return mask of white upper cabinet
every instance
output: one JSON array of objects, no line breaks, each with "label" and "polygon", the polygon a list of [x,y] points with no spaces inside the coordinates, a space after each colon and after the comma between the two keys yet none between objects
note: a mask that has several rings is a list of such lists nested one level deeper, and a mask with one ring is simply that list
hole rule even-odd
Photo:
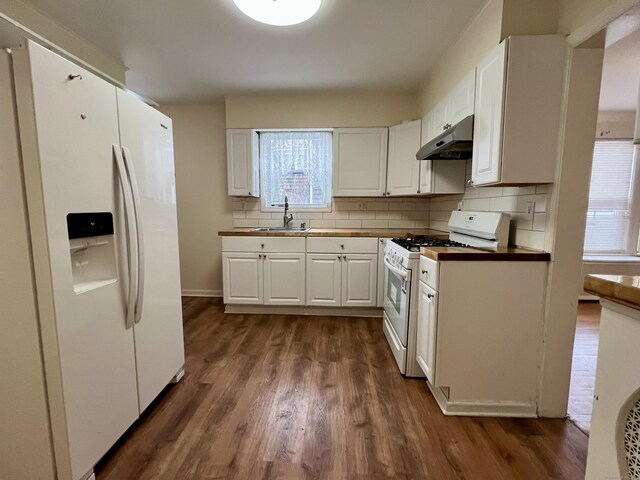
[{"label": "white upper cabinet", "polygon": [[423,118],[422,133],[422,145],[433,139],[447,129],[459,122],[466,117],[474,114],[475,102],[474,102],[476,86],[475,88],[476,75],[475,69],[472,69],[464,78],[461,82],[454,87],[444,99]]},{"label": "white upper cabinet", "polygon": [[228,192],[228,196],[246,196],[259,197],[259,160],[258,133],[250,129],[227,129],[226,137],[227,143],[227,158]]},{"label": "white upper cabinet", "polygon": [[486,184],[498,182],[500,178],[500,168],[501,152],[500,143],[502,135],[502,113],[504,94],[504,86],[506,62],[506,50],[507,42],[504,42],[477,66],[477,98],[474,122],[473,165],[472,180],[474,184]]},{"label": "white upper cabinet", "polygon": [[447,109],[446,116],[448,125],[454,125],[470,115],[474,115],[474,105],[476,81],[476,72],[474,68],[451,92],[447,97]]},{"label": "white upper cabinet", "polygon": [[493,50],[477,67],[474,127],[473,162],[471,185],[503,184],[510,185],[549,183],[554,182],[563,87],[565,43],[563,37],[555,35],[511,36]]},{"label": "white upper cabinet", "polygon": [[448,97],[440,102],[430,113],[429,129],[428,134],[427,141],[431,140],[446,130],[448,123]]},{"label": "white upper cabinet", "polygon": [[387,176],[387,192],[391,195],[413,195],[420,193],[418,187],[420,168],[420,163],[416,159],[416,153],[419,149],[421,145],[421,121],[417,120],[390,127],[389,131],[388,159]]},{"label": "white upper cabinet", "polygon": [[333,196],[382,196],[386,193],[387,150],[388,128],[337,128],[333,130]]}]

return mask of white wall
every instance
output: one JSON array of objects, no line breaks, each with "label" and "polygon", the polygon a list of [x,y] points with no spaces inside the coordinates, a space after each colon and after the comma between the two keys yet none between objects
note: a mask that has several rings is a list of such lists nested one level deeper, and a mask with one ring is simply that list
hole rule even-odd
[{"label": "white wall", "polygon": [[227,196],[226,152],[225,135],[225,109],[223,103],[207,105],[167,105],[162,107],[162,111],[173,119],[174,135],[174,151],[176,166],[176,180],[182,292],[189,294],[221,295],[222,285],[221,241],[217,231],[232,228],[231,198]]}]

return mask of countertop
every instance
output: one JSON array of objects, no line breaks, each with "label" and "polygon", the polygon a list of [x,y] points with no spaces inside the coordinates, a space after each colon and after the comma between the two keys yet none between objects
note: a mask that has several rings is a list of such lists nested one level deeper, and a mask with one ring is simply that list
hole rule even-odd
[{"label": "countertop", "polygon": [[640,311],[640,276],[610,275],[586,275],[584,282],[584,290],[600,297],[628,306]]},{"label": "countertop", "polygon": [[485,249],[472,247],[422,247],[420,253],[422,255],[437,261],[543,261],[547,262],[550,261],[550,254],[546,252],[516,247],[500,247],[496,250]]},{"label": "countertop", "polygon": [[448,238],[448,233],[442,231],[427,229],[374,229],[370,230],[364,229],[359,230],[339,229],[328,229],[312,228],[306,232],[296,231],[259,232],[252,228],[235,228],[237,229],[219,231],[218,236],[272,236],[295,237],[345,237],[378,238],[388,238],[409,237],[422,235],[434,238]]}]

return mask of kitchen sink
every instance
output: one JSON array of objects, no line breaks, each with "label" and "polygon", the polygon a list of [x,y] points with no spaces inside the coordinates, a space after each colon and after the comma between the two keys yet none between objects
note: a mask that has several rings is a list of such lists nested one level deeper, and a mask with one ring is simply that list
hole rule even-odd
[{"label": "kitchen sink", "polygon": [[297,227],[267,227],[254,229],[251,231],[260,232],[306,232],[310,230],[309,226],[305,228]]}]

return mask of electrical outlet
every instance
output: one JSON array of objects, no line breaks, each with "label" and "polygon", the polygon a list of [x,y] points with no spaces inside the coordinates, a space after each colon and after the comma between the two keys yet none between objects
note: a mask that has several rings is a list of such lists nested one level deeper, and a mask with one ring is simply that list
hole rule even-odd
[{"label": "electrical outlet", "polygon": [[529,220],[533,220],[535,209],[535,201],[531,201],[526,203],[526,219]]}]

